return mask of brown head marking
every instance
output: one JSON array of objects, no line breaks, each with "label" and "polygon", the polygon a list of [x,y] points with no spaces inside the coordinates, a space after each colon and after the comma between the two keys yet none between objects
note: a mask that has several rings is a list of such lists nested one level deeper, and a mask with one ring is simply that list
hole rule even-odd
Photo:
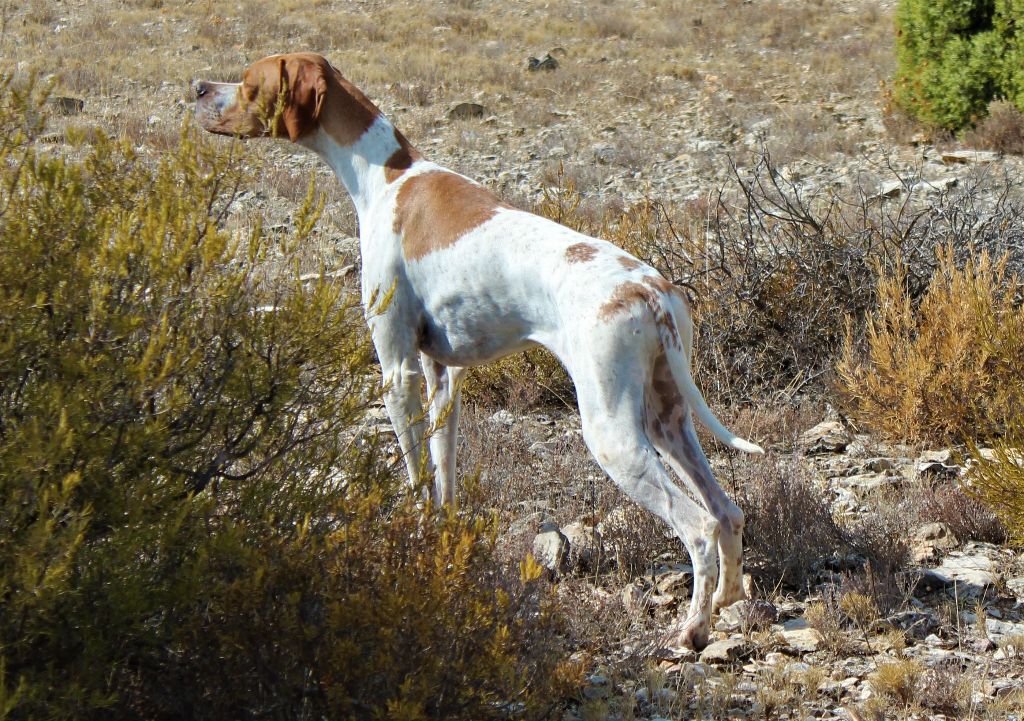
[{"label": "brown head marking", "polygon": [[[204,113],[203,127],[210,132],[247,137],[287,135],[290,140],[295,141],[309,134],[320,125],[341,144],[350,144],[359,138],[380,114],[378,109],[321,56],[313,53],[291,53],[266,57],[252,64],[244,73],[234,103],[215,111],[207,104]],[[200,105],[210,102],[201,97]]]},{"label": "brown head marking", "polygon": [[493,217],[500,207],[508,207],[487,189],[449,171],[432,171],[407,178],[399,189],[396,200],[394,231],[402,236],[403,254],[407,260],[415,260],[452,245],[467,233]]}]

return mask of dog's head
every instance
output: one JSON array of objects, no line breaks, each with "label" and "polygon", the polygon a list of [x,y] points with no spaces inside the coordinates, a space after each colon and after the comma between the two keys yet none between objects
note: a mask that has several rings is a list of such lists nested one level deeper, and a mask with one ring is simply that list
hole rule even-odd
[{"label": "dog's head", "polygon": [[240,83],[224,83],[199,81],[194,84],[196,96],[196,117],[202,127],[209,132],[240,137],[285,136],[294,142],[316,129],[319,122],[331,80],[336,73],[324,57],[311,53],[291,53],[263,58],[246,69]]}]

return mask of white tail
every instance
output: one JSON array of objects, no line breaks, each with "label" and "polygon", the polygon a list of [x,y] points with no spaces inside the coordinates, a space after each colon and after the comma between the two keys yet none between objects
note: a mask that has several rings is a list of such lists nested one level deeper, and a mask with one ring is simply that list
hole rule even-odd
[{"label": "white tail", "polygon": [[[693,378],[690,367],[690,359],[679,349],[678,339],[674,336],[670,338],[668,332],[659,325],[659,333],[669,366],[677,385],[698,419],[719,441],[736,450],[757,454],[764,454],[764,450],[759,446],[729,431],[714,414],[707,404]],[[670,300],[666,299],[666,303],[671,311],[670,316],[675,323],[681,338],[682,333]]]}]

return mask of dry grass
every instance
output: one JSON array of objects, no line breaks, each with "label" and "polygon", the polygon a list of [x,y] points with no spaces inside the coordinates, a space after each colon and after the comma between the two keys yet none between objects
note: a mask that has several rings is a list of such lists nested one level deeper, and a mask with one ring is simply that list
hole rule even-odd
[{"label": "dry grass", "polygon": [[965,133],[963,139],[965,143],[972,147],[988,149],[1011,154],[1024,154],[1024,114],[1011,102],[1004,100],[997,100],[988,105],[988,114],[972,129]]},{"label": "dry grass", "polygon": [[[6,1],[0,13],[0,68],[53,75],[61,91],[89,97],[90,107],[122,97],[132,98],[127,113],[145,117],[168,112],[194,77],[235,78],[249,62],[272,52],[307,48],[325,53],[353,80],[390,110],[442,107],[477,94],[490,105],[500,96],[515,98],[497,112],[527,131],[522,143],[549,118],[540,108],[573,112],[580,128],[611,126],[635,110],[652,120],[636,130],[619,162],[627,168],[656,156],[667,147],[663,121],[696,101],[707,102],[706,125],[728,127],[770,115],[783,117],[780,146],[805,137],[809,119],[812,152],[826,154],[846,145],[844,131],[816,108],[823,97],[873,93],[892,68],[889,18],[885,13],[830,0],[812,4],[672,1],[637,5],[608,1],[594,8],[562,2],[480,0],[442,3],[257,0],[242,5],[216,0],[182,4],[159,0],[105,1],[63,6],[37,0],[20,4]],[[554,73],[526,73],[526,57],[560,48],[560,69]],[[412,111],[414,127],[431,119]],[[590,159],[580,156],[573,165],[588,167]]]},{"label": "dry grass", "polygon": [[878,312],[867,319],[866,350],[862,357],[850,334],[838,369],[843,393],[854,415],[867,427],[895,438],[940,441],[999,436],[1021,406],[1018,360],[1024,339],[1016,297],[1020,282],[1008,269],[1009,255],[992,262],[985,253],[959,268],[952,245],[938,251],[938,269],[919,302],[915,302],[905,271],[883,272],[878,283]]}]

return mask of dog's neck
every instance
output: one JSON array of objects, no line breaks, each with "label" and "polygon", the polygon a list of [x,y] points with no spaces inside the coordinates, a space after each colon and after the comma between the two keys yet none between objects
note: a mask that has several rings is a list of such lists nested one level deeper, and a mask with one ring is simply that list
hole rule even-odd
[{"label": "dog's neck", "polygon": [[321,123],[316,130],[297,142],[318,154],[333,170],[352,198],[361,226],[377,198],[382,196],[387,186],[398,178],[408,168],[422,157],[383,115],[378,115],[370,126],[353,144],[343,144],[329,131],[330,123]]}]

